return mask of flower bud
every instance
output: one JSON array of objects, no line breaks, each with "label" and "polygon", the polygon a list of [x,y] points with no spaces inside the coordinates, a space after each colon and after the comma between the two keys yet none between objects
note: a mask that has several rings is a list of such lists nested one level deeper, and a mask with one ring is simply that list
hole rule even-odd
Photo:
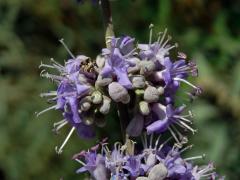
[{"label": "flower bud", "polygon": [[144,115],[148,115],[150,112],[149,106],[147,102],[145,101],[141,101],[139,104],[139,109],[141,114]]},{"label": "flower bud", "polygon": [[121,102],[125,104],[126,104],[130,101],[130,97],[127,90],[121,85],[120,84],[116,82],[111,82],[113,83],[109,84],[108,88],[110,97],[116,102]]},{"label": "flower bud", "polygon": [[146,84],[145,83],[145,78],[142,76],[134,76],[132,79],[132,83],[134,88],[144,88]]},{"label": "flower bud", "polygon": [[156,161],[157,161],[156,154],[150,153],[147,158],[146,161],[146,165],[149,167],[153,167],[151,166],[155,165]]},{"label": "flower bud", "polygon": [[94,91],[92,94],[91,98],[93,103],[96,104],[100,104],[102,101],[103,100],[101,92],[97,91]]},{"label": "flower bud", "polygon": [[101,86],[105,86],[111,83],[112,82],[112,78],[108,77],[109,78],[104,78],[100,75],[98,75],[98,77],[96,81],[96,85]]},{"label": "flower bud", "polygon": [[103,102],[100,108],[99,107],[99,111],[103,114],[108,114],[108,113],[110,109],[110,107],[111,99],[106,96],[103,96]]},{"label": "flower bud", "polygon": [[159,99],[160,94],[159,91],[154,87],[150,86],[147,88],[146,89],[144,93],[144,100],[150,103],[155,102],[157,102]]},{"label": "flower bud", "polygon": [[158,91],[160,95],[164,94],[164,88],[161,86],[157,88]]},{"label": "flower bud", "polygon": [[156,165],[150,170],[148,178],[150,179],[148,180],[161,180],[165,179],[168,173],[167,169],[164,165],[163,163],[160,163]]},{"label": "flower bud", "polygon": [[81,110],[84,111],[88,111],[89,110],[91,106],[90,102],[83,102],[80,107]]},{"label": "flower bud", "polygon": [[96,167],[94,171],[93,170],[93,175],[96,180],[107,180],[108,179],[107,176],[107,170],[105,166],[104,165],[104,164],[99,163]]},{"label": "flower bud", "polygon": [[103,56],[99,55],[98,55],[96,59],[96,63],[99,68],[103,68],[105,63],[105,58]]},{"label": "flower bud", "polygon": [[155,69],[155,65],[153,61],[141,61],[139,65],[140,67],[140,74],[145,74],[146,73],[153,72]]},{"label": "flower bud", "polygon": [[83,111],[88,111],[91,107],[91,97],[89,96],[87,96],[81,99],[79,104],[80,106],[80,110]]}]

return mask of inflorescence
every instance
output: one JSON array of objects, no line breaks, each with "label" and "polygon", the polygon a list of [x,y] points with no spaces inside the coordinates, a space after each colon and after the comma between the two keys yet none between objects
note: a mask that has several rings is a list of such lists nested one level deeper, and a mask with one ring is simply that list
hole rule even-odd
[{"label": "inflorescence", "polygon": [[[193,84],[186,79],[190,76],[195,77],[199,74],[195,61],[190,61],[184,53],[179,52],[176,58],[169,57],[172,49],[177,48],[178,44],[170,44],[171,37],[167,35],[167,30],[159,33],[156,41],[153,41],[153,27],[151,24],[149,42],[145,44],[138,43],[134,38],[127,36],[116,38],[112,36],[109,48],[104,48],[100,54],[95,59],[82,55],[75,56],[68,48],[62,39],[60,41],[68,52],[71,57],[63,66],[51,58],[51,64],[41,64],[39,68],[44,68],[40,75],[51,80],[57,84],[57,89],[46,93],[42,93],[40,97],[46,97],[50,103],[55,104],[36,114],[38,116],[47,111],[55,109],[61,111],[64,120],[54,123],[54,132],[58,133],[65,125],[69,124],[72,128],[61,146],[56,148],[57,153],[61,153],[64,147],[74,131],[82,138],[90,138],[95,137],[96,127],[104,127],[106,123],[105,117],[116,104],[121,104],[127,107],[127,113],[130,117],[126,130],[126,144],[116,143],[113,150],[110,151],[105,140],[89,150],[81,152],[73,157],[74,159],[84,166],[77,171],[78,173],[88,171],[92,177],[98,180],[112,179],[151,180],[169,179],[196,180],[203,178],[208,179],[214,179],[217,177],[213,170],[214,169],[211,163],[205,166],[197,166],[192,164],[192,159],[202,158],[202,156],[193,157],[184,159],[181,153],[190,147],[183,148],[183,145],[187,143],[187,138],[184,131],[189,131],[194,134],[197,130],[192,127],[192,114],[184,103],[176,103],[177,98],[177,94],[180,90],[181,85],[189,86],[185,96],[191,101],[202,92],[201,88]],[[161,135],[168,131],[175,143],[172,147],[165,142],[161,144],[158,137],[154,144],[153,141],[153,134]],[[127,137],[138,137],[143,135],[143,148],[135,150],[134,142]],[[45,69],[53,69],[57,71],[57,74],[51,74]],[[147,135],[150,136],[150,143],[147,142]]]}]

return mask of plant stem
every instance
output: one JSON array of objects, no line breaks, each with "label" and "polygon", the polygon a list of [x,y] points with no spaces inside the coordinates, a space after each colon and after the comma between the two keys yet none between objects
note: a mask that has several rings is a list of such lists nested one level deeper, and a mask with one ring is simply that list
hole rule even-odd
[{"label": "plant stem", "polygon": [[[100,3],[102,9],[104,25],[106,30],[105,35],[105,37],[106,47],[110,49],[111,47],[111,40],[113,36],[114,38],[114,33],[112,19],[111,9],[109,0],[101,0]],[[126,105],[121,103],[118,103],[117,106],[119,115],[121,130],[123,141],[125,143],[126,129],[129,122],[128,111],[128,109]]]},{"label": "plant stem", "polygon": [[106,30],[105,35],[105,40],[107,48],[110,48],[111,42],[111,38],[114,37],[114,33],[112,19],[111,9],[109,0],[101,0],[100,2],[102,10],[103,16],[104,25]]},{"label": "plant stem", "polygon": [[122,138],[124,139],[122,139],[125,144],[126,136],[126,129],[129,122],[129,118],[127,105],[120,103],[118,103],[117,106],[119,115],[121,130]]}]

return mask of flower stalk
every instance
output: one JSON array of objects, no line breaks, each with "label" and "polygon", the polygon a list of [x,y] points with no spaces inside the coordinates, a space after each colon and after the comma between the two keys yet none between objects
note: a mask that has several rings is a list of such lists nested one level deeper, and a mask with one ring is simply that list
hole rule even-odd
[{"label": "flower stalk", "polygon": [[[105,26],[105,38],[106,46],[109,50],[111,47],[111,41],[114,36],[114,30],[113,26],[112,17],[111,6],[109,0],[101,0],[100,3],[102,9],[104,26]],[[122,103],[118,103],[117,106],[119,115],[121,131],[123,142],[125,142],[126,130],[126,128],[129,122],[129,117],[126,105]]]}]

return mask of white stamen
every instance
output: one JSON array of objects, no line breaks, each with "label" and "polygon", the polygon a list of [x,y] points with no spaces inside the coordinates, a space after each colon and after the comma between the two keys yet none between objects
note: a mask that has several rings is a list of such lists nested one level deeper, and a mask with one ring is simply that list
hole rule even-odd
[{"label": "white stamen", "polygon": [[175,115],[172,117],[180,119],[191,124],[192,124],[192,121],[188,119],[184,118],[190,116],[188,115],[184,116],[186,117],[183,116]]},{"label": "white stamen", "polygon": [[193,134],[198,131],[191,128],[191,127],[184,122],[183,121],[179,121],[179,123],[183,125],[185,127],[191,131],[192,131]]},{"label": "white stamen", "polygon": [[75,159],[77,162],[84,166],[86,166],[86,164],[82,161],[78,159]]},{"label": "white stamen", "polygon": [[154,25],[152,24],[151,23],[149,27],[150,31],[149,41],[149,45],[151,45],[152,41],[153,29]]},{"label": "white stamen", "polygon": [[73,127],[70,131],[63,143],[59,149],[58,148],[56,145],[55,149],[57,154],[61,154],[63,151],[64,146],[65,146],[68,141],[73,133],[75,129],[75,127]]},{"label": "white stamen", "polygon": [[174,80],[183,82],[196,89],[197,89],[199,88],[189,82],[183,79],[176,77],[172,79],[174,79]]},{"label": "white stamen", "polygon": [[63,66],[52,58],[49,60],[51,61],[56,65],[61,68],[64,68],[64,66]]},{"label": "white stamen", "polygon": [[71,52],[67,46],[64,42],[64,39],[61,39],[59,40],[60,42],[64,47],[72,58],[75,59],[75,57],[72,52]]},{"label": "white stamen", "polygon": [[205,154],[202,155],[188,158],[183,159],[186,161],[194,160],[198,159],[202,159],[205,158]]},{"label": "white stamen", "polygon": [[164,48],[166,45],[172,38],[171,36],[168,36],[167,40],[166,40],[162,46]]},{"label": "white stamen", "polygon": [[180,144],[180,142],[176,136],[176,135],[173,130],[169,127],[168,128],[169,130],[172,135],[178,144],[179,142]]},{"label": "white stamen", "polygon": [[162,43],[165,38],[165,37],[167,33],[167,27],[164,31],[164,32],[160,40],[159,45],[161,46]]},{"label": "white stamen", "polygon": [[40,96],[41,97],[56,96],[57,94],[57,92],[56,91],[52,91],[48,93],[41,93]]},{"label": "white stamen", "polygon": [[179,150],[179,154],[180,154],[187,150],[192,148],[193,146],[194,145],[190,145],[184,148],[180,151]]},{"label": "white stamen", "polygon": [[154,149],[158,149],[157,148],[159,142],[159,138],[160,140],[161,135],[159,135],[155,143],[155,145]]},{"label": "white stamen", "polygon": [[42,60],[41,63],[39,66],[39,68],[45,67],[55,69],[55,67],[51,65],[45,64],[42,63]]},{"label": "white stamen", "polygon": [[57,122],[52,125],[55,127],[65,122],[67,120],[65,119],[62,120]]},{"label": "white stamen", "polygon": [[58,105],[53,105],[55,106],[52,106],[43,110],[43,111],[37,113],[36,111],[36,115],[37,117],[44,113],[48,111],[56,108],[57,106]]},{"label": "white stamen", "polygon": [[64,121],[64,122],[60,124],[55,128],[52,130],[57,133],[58,133],[59,130],[67,124],[69,123],[66,121]]}]

